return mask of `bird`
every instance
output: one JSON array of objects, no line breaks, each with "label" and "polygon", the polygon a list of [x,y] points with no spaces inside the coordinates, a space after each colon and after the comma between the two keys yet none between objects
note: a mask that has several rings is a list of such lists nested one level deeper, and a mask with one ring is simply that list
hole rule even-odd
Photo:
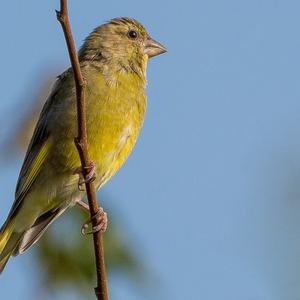
[{"label": "bird", "polygon": [[[99,189],[117,172],[127,159],[135,144],[143,124],[147,101],[145,91],[146,83],[146,70],[149,59],[167,51],[165,47],[150,36],[144,26],[133,18],[121,17],[111,20],[97,27],[87,36],[78,52],[81,70],[86,83],[86,109],[88,144],[89,155],[93,163],[89,168],[89,177],[94,179],[95,188]],[[54,221],[68,208],[77,204],[85,208],[89,206],[82,200],[86,192],[79,188],[82,184],[82,174],[79,156],[73,140],[77,133],[76,92],[73,71],[70,67],[58,77],[45,103],[38,120],[23,163],[16,186],[15,198],[6,220],[0,230],[0,273],[2,273],[6,264],[11,256],[16,256],[22,253],[38,241],[50,224]],[[102,222],[97,230],[105,230],[107,224],[106,213],[100,210]]]}]

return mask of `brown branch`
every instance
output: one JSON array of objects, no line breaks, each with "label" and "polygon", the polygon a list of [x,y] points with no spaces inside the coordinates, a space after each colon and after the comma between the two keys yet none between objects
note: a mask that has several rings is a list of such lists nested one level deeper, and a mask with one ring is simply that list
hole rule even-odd
[{"label": "brown branch", "polygon": [[[87,174],[87,170],[91,163],[88,154],[87,129],[86,126],[86,101],[85,96],[86,82],[83,77],[81,72],[80,65],[73,37],[72,35],[70,23],[68,15],[67,0],[60,0],[60,11],[56,11],[57,18],[61,25],[63,30],[68,50],[73,71],[76,88],[77,108],[78,135],[75,139],[75,144],[77,148],[80,158],[82,169],[85,177]],[[95,293],[98,300],[108,300],[108,294],[106,284],[106,278],[103,243],[102,235],[99,231],[93,234],[97,277],[97,286],[95,289]],[[89,206],[92,223],[93,226],[97,226],[97,218],[92,218],[97,215],[98,209],[95,186],[91,181],[86,181],[86,190]]]}]

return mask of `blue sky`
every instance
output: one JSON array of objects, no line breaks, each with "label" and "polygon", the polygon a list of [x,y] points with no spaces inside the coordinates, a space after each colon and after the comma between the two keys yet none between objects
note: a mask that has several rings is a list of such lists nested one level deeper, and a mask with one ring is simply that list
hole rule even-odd
[{"label": "blue sky", "polygon": [[[86,35],[96,26],[113,17],[120,16],[134,17],[145,25],[153,37],[165,45],[170,52],[151,61],[148,68],[148,109],[143,130],[134,152],[123,168],[105,187],[132,234],[138,238],[139,252],[161,279],[162,292],[148,299],[265,300],[294,300],[300,298],[300,111],[300,76],[299,1],[241,0],[179,1],[101,1],[91,0],[87,2],[70,0],[70,13],[74,34],[78,47]],[[2,42],[0,61],[1,66],[0,139],[4,139],[26,110],[28,95],[33,95],[44,71],[62,70],[69,65],[61,29],[56,21],[54,11],[59,1],[33,1],[27,2],[6,1],[2,4],[0,24]],[[29,253],[12,260],[0,281],[0,291],[12,300],[24,295],[30,300],[35,278],[28,275],[32,257]],[[3,221],[13,199],[14,187],[22,160],[22,156],[16,164],[1,160],[2,185],[0,219]],[[119,277],[111,283],[115,299],[140,299],[129,284]]]}]

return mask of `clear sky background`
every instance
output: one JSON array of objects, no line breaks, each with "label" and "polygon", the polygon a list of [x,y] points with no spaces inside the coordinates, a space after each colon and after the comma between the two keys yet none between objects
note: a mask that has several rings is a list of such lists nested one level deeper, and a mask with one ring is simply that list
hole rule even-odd
[{"label": "clear sky background", "polygon": [[[114,201],[113,206],[128,227],[131,236],[135,236],[139,254],[156,274],[155,291],[148,300],[201,300],[300,300],[300,32],[300,1],[284,0],[272,0],[149,1],[91,1],[70,1],[70,13],[74,34],[78,47],[86,35],[96,26],[113,17],[120,16],[134,17],[144,24],[153,37],[165,45],[169,52],[150,61],[148,69],[148,109],[144,127],[136,148],[124,167],[104,188]],[[55,18],[54,9],[59,7],[59,1],[4,1],[1,5],[0,31],[1,37],[0,74],[1,90],[0,113],[0,141],[4,140],[27,109],[29,95],[34,96],[44,70],[63,70],[69,64],[62,32]],[[11,260],[0,281],[1,299],[32,299],[35,278],[30,269],[34,262],[30,252]],[[3,221],[13,200],[13,193],[22,159],[21,155],[17,163],[1,160],[1,201],[0,220]],[[121,278],[114,278],[110,283],[114,299],[129,300],[145,299],[128,283]],[[57,299],[67,299],[67,295],[58,293]]]}]

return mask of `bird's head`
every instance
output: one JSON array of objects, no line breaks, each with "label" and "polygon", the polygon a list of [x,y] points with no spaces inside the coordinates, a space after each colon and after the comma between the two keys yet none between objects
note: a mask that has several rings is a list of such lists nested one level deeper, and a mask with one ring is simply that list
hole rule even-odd
[{"label": "bird's head", "polygon": [[167,51],[165,47],[150,37],[143,25],[134,19],[126,18],[115,18],[109,22],[96,28],[87,38],[80,51],[79,54],[81,60],[90,60],[108,63],[111,67],[118,67],[128,70],[132,70],[138,73],[145,73],[147,63],[148,59],[155,56],[163,53]]}]

